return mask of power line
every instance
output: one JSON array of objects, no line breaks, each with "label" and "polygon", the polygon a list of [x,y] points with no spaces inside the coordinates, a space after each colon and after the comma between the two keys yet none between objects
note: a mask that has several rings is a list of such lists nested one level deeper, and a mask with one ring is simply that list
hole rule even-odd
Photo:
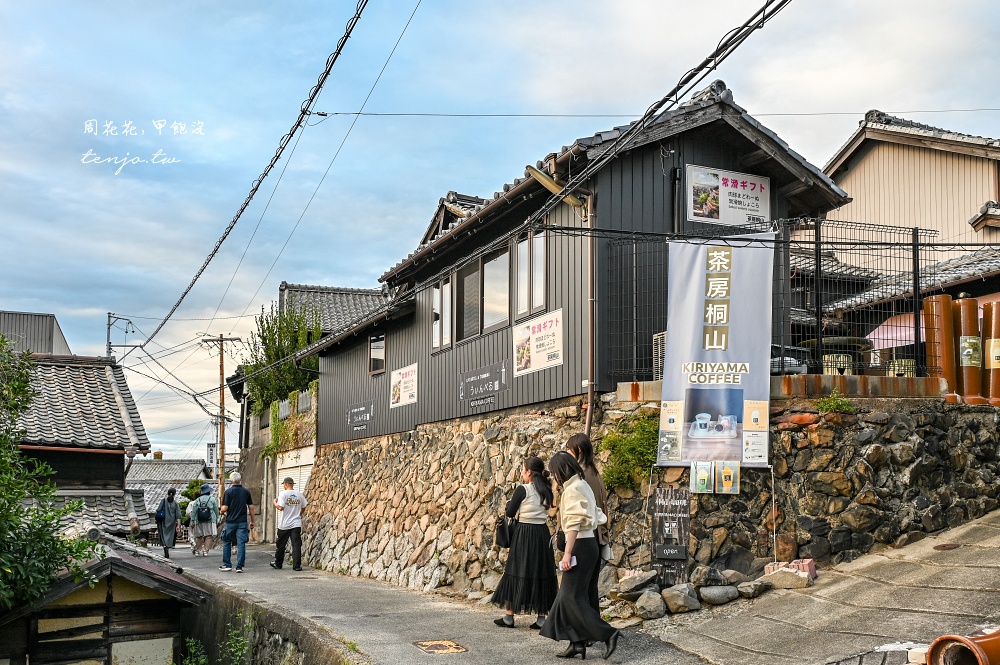
[{"label": "power line", "polygon": [[[346,116],[384,117],[471,118],[551,118],[555,119],[578,118],[635,118],[638,114],[621,114],[599,113],[583,114],[575,113],[455,113],[433,112],[321,112],[315,111],[311,114],[323,117]],[[827,112],[774,112],[752,113],[753,117],[851,116],[864,116],[868,111],[829,111]],[[972,108],[964,109],[887,110],[883,112],[890,114],[923,114],[989,112],[1000,112],[1000,108]]]},{"label": "power line", "polygon": [[328,58],[325,68],[300,108],[300,113],[288,133],[283,136],[275,153],[270,162],[252,186],[249,194],[187,287],[168,313],[160,322],[151,336],[147,337],[143,347],[155,337],[179,307],[219,250],[221,246],[243,214],[264,180],[280,158],[285,148],[299,128],[303,126],[334,66],[369,0],[359,0],[354,16],[348,21],[346,30],[338,42],[335,50]]},{"label": "power line", "polygon": [[[173,318],[172,321],[206,321],[221,320],[243,318],[247,316],[254,316],[252,315],[241,315],[239,316],[216,317],[208,318]],[[136,315],[120,314],[121,317],[131,319],[150,320],[159,321],[164,320],[159,317],[140,316]]]},{"label": "power line", "polygon": [[[254,300],[259,293],[301,222],[316,196],[319,190],[350,135],[360,116],[355,116],[341,142],[300,215],[266,274],[244,310],[243,315],[252,305]],[[359,111],[363,111],[398,47],[422,1],[418,0],[416,4],[379,73],[364,100]],[[235,329],[235,324],[230,333]]]}]

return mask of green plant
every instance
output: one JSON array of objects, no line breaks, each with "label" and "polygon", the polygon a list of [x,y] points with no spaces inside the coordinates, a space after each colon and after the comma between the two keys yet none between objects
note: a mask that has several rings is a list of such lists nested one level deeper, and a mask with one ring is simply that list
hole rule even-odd
[{"label": "green plant", "polygon": [[223,662],[229,665],[245,665],[251,652],[251,637],[255,629],[255,624],[253,614],[239,611],[234,621],[227,623],[227,635],[225,640],[220,646],[220,653]]},{"label": "green plant", "polygon": [[205,652],[202,643],[198,640],[194,638],[187,638],[185,641],[186,651],[187,653],[179,665],[210,665],[210,661]]},{"label": "green plant", "polygon": [[0,334],[0,609],[10,609],[37,599],[51,587],[61,569],[65,569],[78,580],[87,579],[92,586],[95,580],[83,567],[97,555],[97,543],[83,539],[64,538],[60,533],[65,521],[82,507],[82,502],[57,500],[55,485],[46,479],[55,472],[47,464],[23,454],[18,446],[24,435],[24,430],[18,426],[20,416],[27,411],[35,394],[31,383],[34,366],[29,353],[15,353],[10,342]]},{"label": "green plant", "polygon": [[[275,401],[283,399],[292,391],[305,390],[311,381],[310,374],[301,370],[292,360],[270,367],[280,360],[318,340],[322,334],[319,316],[315,311],[309,311],[304,307],[290,307],[280,310],[273,304],[269,313],[262,308],[261,315],[256,318],[257,329],[250,337],[248,343],[248,357],[245,366],[249,396],[252,401],[254,414],[259,415]],[[305,369],[318,370],[318,359],[315,355],[301,361],[300,366]],[[269,368],[254,376],[249,376],[265,367]]]},{"label": "green plant", "polygon": [[815,400],[815,407],[822,413],[839,413],[852,414],[856,412],[857,408],[850,400],[844,397],[834,388],[830,395]]},{"label": "green plant", "polygon": [[603,465],[603,481],[608,489],[621,488],[636,489],[656,460],[659,422],[655,416],[637,416],[619,421],[614,430],[606,434],[599,445],[599,450],[609,451],[608,461]]}]

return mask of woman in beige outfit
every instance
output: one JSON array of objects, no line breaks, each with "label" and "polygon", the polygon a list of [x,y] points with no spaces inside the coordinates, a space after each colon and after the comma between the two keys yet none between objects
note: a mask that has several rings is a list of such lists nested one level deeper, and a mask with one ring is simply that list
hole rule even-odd
[{"label": "woman in beige outfit", "polygon": [[[570,437],[566,445],[567,451],[577,460],[584,472],[585,480],[592,489],[597,505],[607,518],[606,522],[597,526],[595,530],[597,541],[602,554],[610,544],[609,530],[610,526],[610,514],[607,509],[605,486],[597,469],[594,460],[594,451],[590,438],[585,434],[577,434]],[[591,605],[600,612],[598,585],[598,579],[595,575],[589,594]],[[602,569],[606,562],[602,557],[599,562],[598,570]]]}]

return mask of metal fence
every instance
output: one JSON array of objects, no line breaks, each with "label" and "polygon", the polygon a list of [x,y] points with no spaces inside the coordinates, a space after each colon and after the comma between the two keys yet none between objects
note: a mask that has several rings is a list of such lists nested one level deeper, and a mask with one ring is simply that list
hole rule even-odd
[{"label": "metal fence", "polygon": [[[940,369],[927,366],[923,344],[927,333],[921,320],[921,296],[954,278],[957,266],[970,255],[952,252],[957,258],[941,261],[945,254],[935,242],[938,231],[815,219],[796,219],[776,221],[763,228],[738,229],[739,233],[773,231],[775,256],[773,277],[771,374],[814,373],[895,376],[925,376]],[[668,321],[667,292],[668,238],[631,235],[607,240],[609,279],[609,373],[619,382],[661,379],[662,348]],[[726,242],[725,236],[702,233],[696,237],[671,237],[673,242]],[[732,229],[720,229],[733,236]]]}]

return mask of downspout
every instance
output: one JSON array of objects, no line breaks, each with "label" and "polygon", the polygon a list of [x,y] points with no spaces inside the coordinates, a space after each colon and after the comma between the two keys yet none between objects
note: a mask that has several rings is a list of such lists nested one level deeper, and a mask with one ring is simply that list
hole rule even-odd
[{"label": "downspout", "polygon": [[595,390],[594,386],[595,376],[595,338],[596,316],[595,283],[595,239],[594,235],[595,199],[595,194],[591,193],[587,198],[587,226],[589,230],[587,244],[587,259],[588,281],[587,293],[588,301],[588,319],[587,334],[588,340],[587,349],[587,410],[585,426],[585,433],[589,437],[591,433],[594,406]]}]

